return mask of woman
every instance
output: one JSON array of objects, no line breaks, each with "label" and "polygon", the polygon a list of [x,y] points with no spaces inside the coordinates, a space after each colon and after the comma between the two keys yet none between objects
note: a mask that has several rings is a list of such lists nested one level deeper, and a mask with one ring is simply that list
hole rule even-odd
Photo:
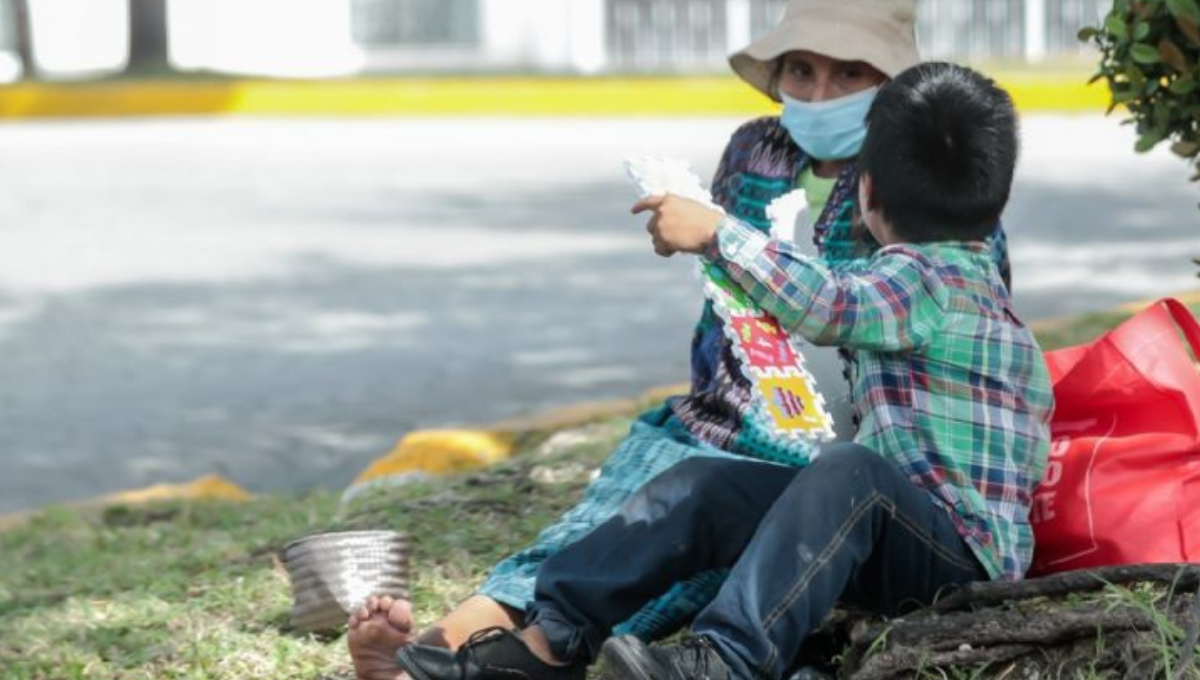
[{"label": "woman", "polygon": [[[747,83],[783,105],[782,115],[756,119],[737,129],[724,153],[712,186],[714,201],[744,222],[767,233],[771,229],[764,208],[776,198],[798,187],[806,189],[813,216],[812,242],[822,258],[834,268],[869,255],[878,245],[854,228],[857,175],[854,159],[865,135],[865,116],[879,84],[918,62],[915,35],[915,0],[791,0],[782,21],[767,35],[731,57],[731,67]],[[588,490],[582,502],[539,536],[533,545],[500,563],[477,593],[419,636],[419,642],[457,648],[476,632],[493,626],[518,627],[531,597],[538,568],[545,559],[610,517],[629,495],[660,472],[691,456],[743,456],[791,465],[805,465],[813,454],[810,445],[777,437],[751,406],[751,386],[744,378],[711,305],[706,305],[693,340],[691,392],[641,416]],[[399,670],[393,658],[396,650],[416,638],[408,602],[374,598],[350,620],[349,646],[361,679],[394,678]],[[714,571],[678,585],[616,629],[646,639],[658,639],[681,627],[712,598],[725,575]],[[807,365],[822,385],[846,382],[838,359],[816,360],[806,352]],[[1002,230],[997,229],[993,251],[1007,282],[1007,261]],[[852,436],[853,425],[842,422],[839,435]]]}]

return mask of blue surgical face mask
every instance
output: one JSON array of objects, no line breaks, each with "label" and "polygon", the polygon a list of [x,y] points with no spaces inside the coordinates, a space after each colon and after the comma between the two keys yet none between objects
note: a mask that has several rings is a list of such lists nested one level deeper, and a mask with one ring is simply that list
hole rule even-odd
[{"label": "blue surgical face mask", "polygon": [[784,106],[781,115],[781,123],[801,149],[814,159],[821,160],[845,159],[858,155],[866,135],[866,116],[875,97],[879,90],[877,86],[866,90],[836,99],[813,103],[800,101],[781,93]]}]

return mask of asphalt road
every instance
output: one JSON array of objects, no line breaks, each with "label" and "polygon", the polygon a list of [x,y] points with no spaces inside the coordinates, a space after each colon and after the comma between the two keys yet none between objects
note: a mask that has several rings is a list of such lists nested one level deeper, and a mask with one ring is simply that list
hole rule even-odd
[{"label": "asphalt road", "polygon": [[[686,377],[688,340],[700,298],[687,261],[655,258],[639,221],[626,213],[633,195],[619,167],[622,156],[649,153],[687,158],[707,177],[737,120],[201,120],[5,123],[0,137],[0,513],[216,471],[255,491],[342,485],[409,429],[486,421],[577,401],[623,396]],[[1129,130],[1101,117],[1028,117],[1019,178],[1008,215],[1018,308],[1030,319],[1073,313],[1194,287],[1192,255],[1200,255],[1200,195],[1182,163],[1164,151],[1137,157]]]}]

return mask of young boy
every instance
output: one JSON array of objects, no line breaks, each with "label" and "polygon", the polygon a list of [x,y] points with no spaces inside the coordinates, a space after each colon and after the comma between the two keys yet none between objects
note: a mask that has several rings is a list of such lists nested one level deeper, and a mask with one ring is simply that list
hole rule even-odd
[{"label": "young boy", "polygon": [[1045,466],[1053,397],[1040,351],[1032,335],[1012,313],[1006,290],[983,242],[1000,217],[1010,192],[1017,147],[1015,113],[1008,95],[976,71],[948,64],[927,64],[905,71],[881,89],[869,113],[859,192],[865,226],[884,247],[861,268],[835,271],[696,203],[670,196],[642,200],[633,211],[654,210],[649,228],[657,253],[694,252],[718,264],[781,323],[818,344],[846,346],[855,356],[854,396],[862,423],[854,444],[831,445],[811,466],[800,470],[746,459],[694,459],[675,466],[652,481],[604,525],[546,561],[539,572],[535,599],[520,635],[500,628],[477,637],[457,652],[417,645],[400,650],[398,663],[414,680],[580,680],[614,626],[673,583],[700,572],[725,568],[731,571],[716,599],[693,621],[694,637],[676,646],[650,647],[631,637],[613,639],[603,652],[617,674],[629,680],[779,680],[792,670],[800,644],[839,600],[890,615],[931,602],[940,591],[972,580],[1021,578],[1031,559],[1030,495]]}]

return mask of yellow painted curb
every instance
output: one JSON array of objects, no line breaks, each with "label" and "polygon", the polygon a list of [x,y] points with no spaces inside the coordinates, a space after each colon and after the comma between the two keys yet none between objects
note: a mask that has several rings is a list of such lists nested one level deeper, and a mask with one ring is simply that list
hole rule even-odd
[{"label": "yellow painted curb", "polygon": [[[1122,303],[1108,309],[1094,311],[1098,314],[1113,313],[1136,314],[1162,298],[1174,298],[1188,306],[1200,304],[1200,291],[1193,290],[1166,294],[1157,297]],[[1085,312],[1079,314],[1049,318],[1031,322],[1027,325],[1035,334],[1055,332],[1064,327],[1076,323],[1083,317],[1088,316],[1093,313]]]},{"label": "yellow painted curb", "polygon": [[1193,291],[1182,292],[1170,295],[1166,295],[1156,298],[1147,299],[1123,304],[1118,307],[1118,310],[1133,314],[1141,311],[1152,304],[1163,298],[1174,298],[1186,305],[1200,304],[1200,290],[1191,290]]},{"label": "yellow painted curb", "polygon": [[507,458],[512,453],[515,437],[512,433],[472,430],[425,430],[411,432],[400,440],[392,451],[370,464],[352,484],[355,485],[383,478],[412,473],[445,474],[468,471],[489,465]]},{"label": "yellow painted curb", "polygon": [[229,481],[217,475],[208,475],[183,484],[160,484],[141,489],[121,492],[102,497],[101,504],[137,504],[157,501],[176,500],[220,500],[239,501],[251,499],[251,494]]},{"label": "yellow painted curb", "polygon": [[687,394],[690,389],[690,383],[683,382],[649,389],[634,399],[616,399],[578,403],[525,416],[521,416],[494,422],[485,426],[484,430],[507,432],[517,436],[530,432],[559,430],[579,427],[601,418],[635,415],[644,404],[661,402],[670,396]]},{"label": "yellow painted curb", "polygon": [[[235,484],[217,475],[207,475],[188,482],[177,484],[160,484],[140,489],[124,491],[92,499],[65,503],[66,507],[83,509],[125,504],[129,505],[172,500],[204,500],[243,501],[252,498],[251,494]],[[0,516],[0,531],[16,528],[28,522],[37,515],[37,511],[27,511]]]},{"label": "yellow painted curb", "polygon": [[680,395],[687,395],[690,391],[692,385],[688,382],[681,382],[647,390],[639,397],[639,401],[646,403],[659,402],[663,401],[669,397]]},{"label": "yellow painted curb", "polygon": [[1111,101],[1111,93],[1104,82],[1098,81],[1089,85],[1087,81],[1092,74],[1081,72],[1058,72],[1036,73],[996,71],[988,73],[998,84],[1009,92],[1017,109],[1023,113],[1038,112],[1105,112]]},{"label": "yellow painted curb", "polygon": [[[502,77],[454,78],[402,78],[311,81],[238,80],[205,82],[115,82],[84,84],[19,84],[0,87],[0,118],[233,114],[258,115],[402,115],[425,116],[485,115],[516,116],[662,116],[761,115],[775,112],[778,107],[733,77],[568,78]],[[1102,82],[1088,86],[1086,73],[996,73],[997,80],[1009,89],[1021,111],[1103,111],[1109,103],[1109,92]]]},{"label": "yellow painted curb", "polygon": [[583,402],[530,415],[516,417],[492,423],[485,426],[488,430],[507,432],[514,435],[518,435],[529,432],[550,431],[573,428],[603,417],[613,417],[629,415],[635,412],[639,401],[632,399],[615,399],[601,401]]},{"label": "yellow painted curb", "polygon": [[488,466],[506,459],[512,454],[516,442],[521,436],[532,432],[561,430],[580,426],[599,418],[633,415],[642,404],[661,400],[669,396],[687,392],[689,386],[686,382],[647,390],[637,399],[628,399],[587,402],[493,423],[479,430],[431,430],[415,431],[402,438],[390,452],[371,463],[349,486],[343,494],[344,503],[371,489],[402,484],[429,476],[464,472]]},{"label": "yellow painted curb", "polygon": [[481,468],[506,459],[512,454],[517,435],[513,432],[478,430],[418,430],[405,435],[391,451],[370,464],[343,492],[342,502],[347,503],[363,493],[379,487],[395,486],[430,476],[464,472]]},{"label": "yellow painted curb", "polygon": [[36,513],[30,512],[22,512],[3,515],[0,515],[0,531],[8,530],[20,527],[29,521]]}]

